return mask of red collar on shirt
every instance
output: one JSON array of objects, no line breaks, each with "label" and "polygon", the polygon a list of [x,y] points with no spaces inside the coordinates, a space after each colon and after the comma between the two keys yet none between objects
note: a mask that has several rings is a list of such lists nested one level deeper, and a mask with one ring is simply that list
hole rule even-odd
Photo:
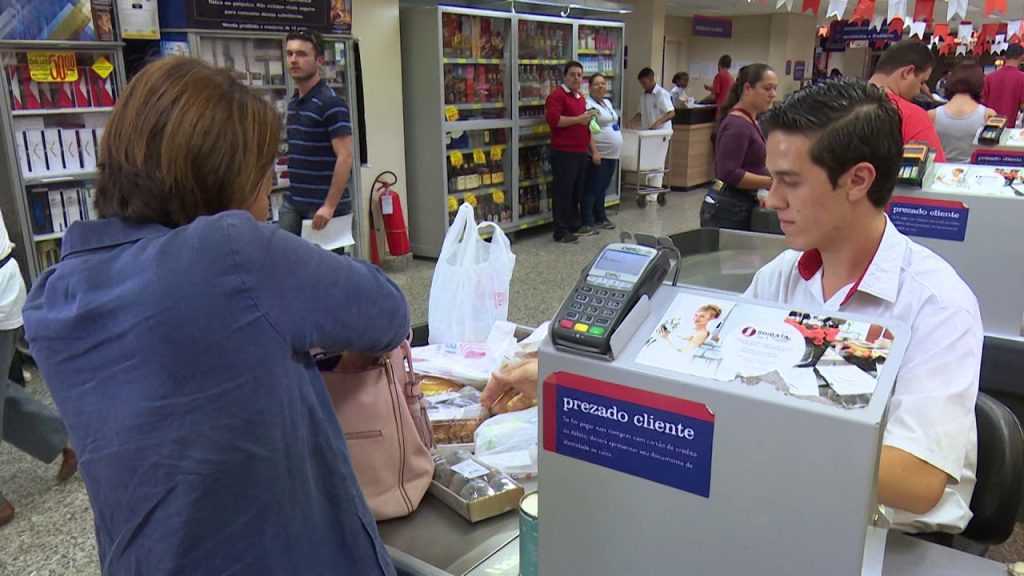
[{"label": "red collar on shirt", "polygon": [[[823,265],[822,255],[818,249],[813,249],[803,253],[797,263],[797,270],[801,277],[805,281],[809,281],[816,275]],[[858,290],[860,285],[871,266],[878,252],[877,248],[876,251],[858,278],[844,297],[839,306],[844,306],[851,300],[853,296]]]}]

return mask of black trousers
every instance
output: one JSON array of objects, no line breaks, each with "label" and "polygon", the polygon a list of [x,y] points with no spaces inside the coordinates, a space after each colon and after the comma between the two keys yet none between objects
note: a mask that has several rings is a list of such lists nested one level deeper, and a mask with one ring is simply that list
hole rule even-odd
[{"label": "black trousers", "polygon": [[754,208],[759,204],[754,192],[743,190],[727,185],[719,191],[711,190],[706,194],[700,213],[700,224],[702,228],[711,228],[744,230],[751,231],[751,219]]},{"label": "black trousers", "polygon": [[591,161],[585,152],[569,152],[552,149],[550,160],[553,176],[553,184],[551,190],[553,206],[554,230],[554,238],[559,239],[581,227],[580,203],[585,184],[587,164]]}]

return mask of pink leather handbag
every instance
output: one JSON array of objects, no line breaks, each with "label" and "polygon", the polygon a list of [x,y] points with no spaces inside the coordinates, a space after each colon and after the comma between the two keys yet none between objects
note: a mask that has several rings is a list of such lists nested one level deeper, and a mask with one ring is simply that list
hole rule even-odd
[{"label": "pink leather handbag", "polygon": [[425,402],[414,377],[411,352],[409,342],[403,342],[400,347],[383,356],[369,368],[358,370],[345,370],[342,362],[332,370],[321,372],[346,439],[352,464],[362,491],[377,521],[407,516],[417,508],[431,482],[435,464],[430,450],[433,446],[433,436],[427,415]]}]

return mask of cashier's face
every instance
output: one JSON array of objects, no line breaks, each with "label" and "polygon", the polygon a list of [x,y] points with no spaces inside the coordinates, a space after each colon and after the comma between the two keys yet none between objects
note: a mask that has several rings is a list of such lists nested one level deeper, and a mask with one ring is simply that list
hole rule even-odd
[{"label": "cashier's face", "polygon": [[774,180],[766,202],[766,207],[777,211],[787,245],[795,250],[828,249],[846,238],[846,229],[860,225],[860,207],[867,201],[865,183],[869,189],[874,176],[873,168],[865,169],[866,163],[856,165],[840,178],[837,186],[833,186],[825,170],[811,161],[810,153],[813,141],[805,135],[787,133],[776,130],[771,132],[767,140],[766,165]]}]

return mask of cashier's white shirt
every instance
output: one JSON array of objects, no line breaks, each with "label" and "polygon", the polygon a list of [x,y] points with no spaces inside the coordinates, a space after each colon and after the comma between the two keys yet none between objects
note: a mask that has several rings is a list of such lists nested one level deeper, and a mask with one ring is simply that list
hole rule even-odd
[{"label": "cashier's white shirt", "polygon": [[976,482],[977,442],[975,411],[984,333],[976,297],[948,263],[900,233],[888,219],[880,247],[859,283],[845,287],[826,303],[823,298],[821,256],[815,251],[786,251],[759,271],[745,294],[750,297],[778,302],[809,310],[842,311],[881,318],[896,318],[911,328],[910,341],[898,373],[882,444],[903,450],[946,472],[952,479],[936,507],[922,517],[896,509],[894,527],[905,532],[961,532],[972,516],[968,506]]},{"label": "cashier's white shirt", "polygon": [[[641,97],[640,109],[641,117],[641,128],[645,130],[651,129],[652,124],[670,111],[675,110],[670,93],[661,86],[656,84],[651,93],[644,92]],[[670,127],[670,121],[666,121],[653,129],[662,129]]]}]

